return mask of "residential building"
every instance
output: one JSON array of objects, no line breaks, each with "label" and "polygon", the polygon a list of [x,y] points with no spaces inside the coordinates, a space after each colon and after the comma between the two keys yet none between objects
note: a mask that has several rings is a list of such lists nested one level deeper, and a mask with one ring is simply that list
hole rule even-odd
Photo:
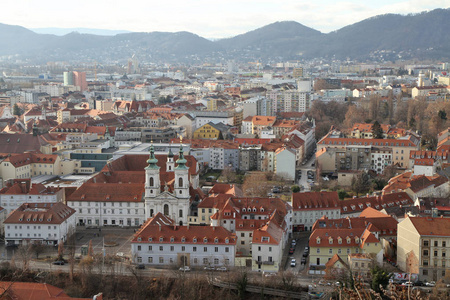
[{"label": "residential building", "polygon": [[33,242],[39,242],[51,245],[56,245],[60,242],[66,242],[68,238],[75,233],[76,222],[75,219],[75,210],[60,202],[54,203],[41,203],[23,204],[11,213],[4,222],[5,226],[5,244],[25,244]]},{"label": "residential building", "polygon": [[219,266],[234,267],[235,255],[236,239],[235,235],[222,227],[204,226],[180,226],[173,220],[159,212],[147,221],[137,232],[134,236],[131,242],[131,250],[134,263],[151,265],[156,266],[180,266],[201,267],[206,266],[221,267]]},{"label": "residential building", "polygon": [[292,193],[291,204],[293,211],[293,218],[292,220],[294,232],[302,231],[313,230],[313,226],[317,220],[324,216],[331,219],[337,219],[341,218],[341,207],[339,198],[337,192],[307,192],[303,193]]},{"label": "residential building", "polygon": [[215,123],[209,122],[211,123],[206,124],[199,128],[194,131],[193,136],[194,139],[227,139],[229,134],[230,127],[221,123]]},{"label": "residential building", "polygon": [[450,234],[450,219],[441,217],[437,218],[429,217],[409,217],[398,223],[397,254],[397,264],[402,271],[409,273],[418,274],[419,280],[424,281],[438,281],[445,276],[450,264],[449,256]]},{"label": "residential building", "polygon": [[368,253],[353,253],[348,255],[348,265],[355,279],[368,280],[371,276],[371,272],[375,259],[373,255]]},{"label": "residential building", "polygon": [[368,228],[353,228],[349,229],[333,228],[325,228],[323,229],[315,229],[312,233],[309,240],[310,254],[309,264],[317,269],[325,268],[325,264],[336,254],[341,255],[347,255],[357,253],[364,253],[373,254],[377,262],[381,264],[383,257],[383,251],[381,242]]},{"label": "residential building", "polygon": [[46,187],[40,183],[31,184],[31,179],[16,179],[14,180],[8,180],[0,191],[0,204],[5,210],[8,215],[23,204],[28,203],[32,205],[35,203],[53,203],[62,202],[64,195],[64,190],[59,188],[51,187]]}]

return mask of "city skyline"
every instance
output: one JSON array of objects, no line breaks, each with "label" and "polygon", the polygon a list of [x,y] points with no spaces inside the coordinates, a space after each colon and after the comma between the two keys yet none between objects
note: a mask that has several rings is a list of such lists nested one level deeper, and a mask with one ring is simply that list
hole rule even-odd
[{"label": "city skyline", "polygon": [[438,8],[448,8],[448,1],[442,0],[419,1],[415,0],[394,0],[366,1],[362,3],[356,0],[340,1],[322,0],[313,2],[288,0],[284,1],[280,4],[272,0],[258,1],[253,0],[218,2],[213,5],[209,2],[202,0],[191,2],[174,1],[153,3],[140,0],[136,0],[125,2],[100,0],[95,2],[83,0],[78,1],[76,5],[49,0],[37,1],[9,1],[3,3],[0,18],[2,23],[22,26],[30,29],[55,27],[62,28],[89,28],[111,30],[124,30],[138,32],[165,31],[171,32],[182,31],[188,31],[206,38],[223,38],[235,36],[261,27],[277,21],[295,21],[324,33],[330,32],[374,16],[388,13],[401,14],[417,13]]}]

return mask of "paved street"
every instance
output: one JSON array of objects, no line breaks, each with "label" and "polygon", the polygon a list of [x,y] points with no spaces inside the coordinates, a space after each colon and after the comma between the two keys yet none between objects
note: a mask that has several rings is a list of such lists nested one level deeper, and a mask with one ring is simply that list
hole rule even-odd
[{"label": "paved street", "polygon": [[301,178],[299,178],[297,182],[300,187],[304,186],[302,191],[309,191],[311,190],[311,186],[310,183],[307,182],[308,178],[307,175],[307,171],[311,170],[312,171],[315,173],[315,166],[313,167],[312,165],[315,161],[315,155],[312,155],[312,156],[307,162],[305,165],[301,165],[301,166],[297,168],[297,172],[301,171]]}]

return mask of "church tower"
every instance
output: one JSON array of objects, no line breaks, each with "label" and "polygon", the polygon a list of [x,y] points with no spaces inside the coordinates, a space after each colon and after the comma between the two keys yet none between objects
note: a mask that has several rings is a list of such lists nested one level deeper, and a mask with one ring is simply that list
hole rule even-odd
[{"label": "church tower", "polygon": [[171,150],[170,145],[169,146],[169,152],[167,157],[166,168],[166,172],[173,172],[175,168],[174,155]]},{"label": "church tower", "polygon": [[182,144],[180,144],[179,156],[176,162],[177,163],[177,167],[175,169],[174,193],[177,198],[188,198],[190,197],[189,192],[189,169],[186,165],[187,161],[184,157]]},{"label": "church tower", "polygon": [[158,196],[160,192],[160,167],[156,165],[158,161],[154,154],[154,148],[153,143],[150,148],[150,156],[147,161],[148,165],[145,169],[145,197],[146,199],[150,198],[154,198]]}]

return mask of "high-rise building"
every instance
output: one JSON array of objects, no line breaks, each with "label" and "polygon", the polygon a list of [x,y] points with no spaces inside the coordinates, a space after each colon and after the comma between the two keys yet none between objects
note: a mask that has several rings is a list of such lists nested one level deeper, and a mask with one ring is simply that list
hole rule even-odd
[{"label": "high-rise building", "polygon": [[75,86],[80,87],[80,91],[86,91],[87,89],[86,74],[85,72],[69,71],[63,73],[64,81],[64,86],[68,86],[72,85]]}]

